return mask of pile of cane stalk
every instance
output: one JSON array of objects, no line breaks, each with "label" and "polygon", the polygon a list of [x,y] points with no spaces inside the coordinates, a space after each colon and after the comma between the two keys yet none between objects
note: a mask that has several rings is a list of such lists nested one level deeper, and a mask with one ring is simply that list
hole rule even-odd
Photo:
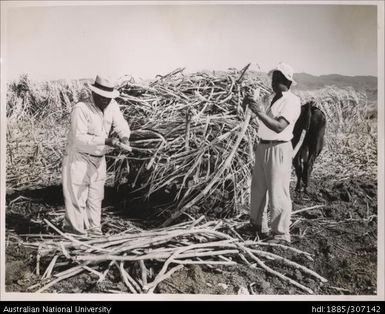
[{"label": "pile of cane stalk", "polygon": [[[244,265],[253,268],[258,268],[274,276],[308,294],[314,294],[313,290],[294,279],[293,273],[300,271],[304,278],[312,278],[323,284],[327,280],[312,270],[283,256],[271,252],[268,247],[280,247],[281,251],[301,256],[313,262],[311,254],[292,247],[279,244],[270,244],[257,240],[244,240],[237,230],[245,226],[245,222],[239,219],[227,219],[220,221],[208,221],[202,215],[199,219],[191,220],[169,227],[150,230],[144,230],[132,224],[130,228],[124,227],[119,232],[104,237],[91,239],[63,233],[51,222],[45,219],[45,223],[58,234],[45,234],[27,235],[29,240],[23,244],[37,249],[37,264],[36,271],[42,281],[32,286],[27,290],[39,293],[46,291],[60,282],[83,273],[96,274],[98,284],[101,286],[111,272],[119,273],[121,280],[124,284],[128,293],[154,293],[161,282],[188,265],[205,265],[211,268]],[[272,262],[285,266],[285,274],[268,265]],[[109,289],[110,293],[123,292],[115,289]]]},{"label": "pile of cane stalk", "polygon": [[377,176],[377,141],[378,137],[377,124],[375,120],[369,118],[373,104],[369,102],[366,93],[361,91],[357,91],[352,88],[337,88],[333,86],[329,86],[319,90],[309,91],[298,91],[296,92],[301,99],[302,103],[313,101],[317,107],[323,111],[327,120],[325,139],[325,145],[322,152],[315,164],[315,175],[320,172],[324,175],[328,173],[338,174],[340,178],[354,176],[369,177],[373,177]]},{"label": "pile of cane stalk", "polygon": [[[115,151],[107,155],[110,177],[114,177],[115,186],[124,190],[129,201],[134,195],[145,201],[157,193],[169,193],[172,199],[163,210],[159,220],[168,225],[175,221],[183,212],[198,212],[219,217],[229,217],[235,215],[244,206],[248,206],[251,171],[254,160],[253,148],[257,140],[257,122],[243,103],[244,96],[252,89],[259,90],[262,103],[267,104],[266,97],[272,93],[264,75],[245,69],[234,69],[224,72],[201,72],[185,75],[182,68],[149,81],[124,80],[119,85],[120,96],[117,100],[132,130],[131,142],[133,153]],[[69,117],[73,104],[90,96],[83,83],[76,81],[71,83],[55,82],[32,82],[26,78],[22,78],[17,82],[8,84],[7,97],[7,190],[20,190],[61,184],[61,166],[66,140],[66,135],[70,122]],[[327,116],[326,145],[315,166],[325,171],[362,175],[375,175],[377,171],[377,125],[365,117],[369,108],[365,94],[353,90],[329,87],[321,90],[305,92],[293,91],[301,97],[302,103],[314,99]]]},{"label": "pile of cane stalk", "polygon": [[75,80],[70,82],[64,81],[51,81],[39,82],[30,80],[28,76],[24,75],[18,79],[7,84],[7,106],[6,110],[7,122],[6,145],[6,183],[7,191],[31,189],[61,184],[61,167],[66,141],[66,136],[70,123],[70,114],[74,103],[89,98],[89,93],[82,82]]},{"label": "pile of cane stalk", "polygon": [[115,171],[117,186],[123,178],[136,193],[139,189],[147,197],[158,191],[173,190],[174,201],[168,207],[170,214],[163,225],[168,225],[184,212],[195,206],[204,212],[215,211],[222,216],[237,213],[237,206],[247,204],[250,175],[253,161],[253,146],[257,141],[257,125],[255,120],[251,120],[252,113],[244,104],[243,99],[248,91],[258,89],[261,99],[272,92],[257,74],[249,74],[244,70],[218,74],[200,73],[184,76],[181,68],[152,82],[146,86],[136,84],[128,81],[121,84],[119,102],[126,118],[134,131],[131,138],[133,149],[133,154],[120,154],[110,157],[116,159],[111,168]]}]

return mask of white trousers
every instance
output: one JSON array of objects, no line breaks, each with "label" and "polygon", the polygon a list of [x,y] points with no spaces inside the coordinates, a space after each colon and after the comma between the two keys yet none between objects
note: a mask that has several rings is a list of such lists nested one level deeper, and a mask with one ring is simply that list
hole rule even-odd
[{"label": "white trousers", "polygon": [[94,157],[89,155],[73,152],[63,158],[62,178],[63,190],[66,211],[64,225],[66,228],[70,228],[74,233],[85,234],[87,229],[96,228],[101,228],[101,206],[104,195],[104,187],[106,179],[106,164],[105,157]]},{"label": "white trousers", "polygon": [[275,238],[290,241],[290,235],[289,231],[291,215],[292,205],[289,188],[291,173],[292,158],[293,150],[291,142],[276,144],[258,144],[255,153],[255,165],[253,170],[251,188],[251,198],[250,217],[251,223],[257,227],[258,231],[264,233],[269,231],[267,211],[269,206],[270,211],[270,223],[271,231]]}]

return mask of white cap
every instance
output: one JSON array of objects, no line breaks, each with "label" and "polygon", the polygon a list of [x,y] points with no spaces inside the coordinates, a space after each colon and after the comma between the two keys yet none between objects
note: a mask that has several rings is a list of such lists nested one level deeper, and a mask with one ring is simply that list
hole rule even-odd
[{"label": "white cap", "polygon": [[277,66],[268,73],[270,75],[275,71],[279,71],[290,81],[291,81],[293,86],[297,84],[296,83],[293,79],[293,75],[294,71],[292,67],[286,63],[280,62]]}]

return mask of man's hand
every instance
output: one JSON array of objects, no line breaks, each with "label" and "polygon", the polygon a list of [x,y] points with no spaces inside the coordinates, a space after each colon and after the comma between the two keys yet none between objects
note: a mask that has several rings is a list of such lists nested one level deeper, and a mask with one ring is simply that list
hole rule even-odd
[{"label": "man's hand", "polygon": [[127,137],[123,137],[121,140],[122,143],[126,145],[130,145],[129,138]]},{"label": "man's hand", "polygon": [[252,95],[254,102],[258,102],[260,98],[260,88],[256,88],[256,90],[255,88]]},{"label": "man's hand", "polygon": [[245,96],[244,102],[248,105],[252,112],[258,115],[258,113],[263,112],[263,108],[261,105],[260,94],[260,90],[261,89],[257,88],[250,92]]},{"label": "man's hand", "polygon": [[249,107],[253,113],[257,114],[258,116],[258,114],[263,112],[263,109],[260,103],[258,102],[253,101],[249,103]]},{"label": "man's hand", "polygon": [[131,149],[129,138],[125,137],[124,136],[121,140],[121,143],[120,148],[122,148],[127,151],[131,152],[132,151],[132,147]]},{"label": "man's hand", "polygon": [[116,148],[119,147],[119,143],[120,143],[118,139],[116,138],[106,138],[105,142],[105,146],[106,145]]}]

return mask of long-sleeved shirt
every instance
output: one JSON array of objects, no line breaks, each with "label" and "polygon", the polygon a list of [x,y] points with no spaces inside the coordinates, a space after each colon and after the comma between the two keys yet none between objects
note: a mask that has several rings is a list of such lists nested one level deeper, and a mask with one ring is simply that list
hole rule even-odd
[{"label": "long-sleeved shirt", "polygon": [[293,137],[293,132],[294,126],[301,112],[301,108],[300,99],[295,95],[289,91],[282,93],[282,97],[275,101],[266,112],[270,117],[275,118],[283,117],[289,124],[282,132],[278,133],[274,131],[269,128],[261,121],[259,122],[258,135],[261,139],[266,140],[273,140],[290,141]]},{"label": "long-sleeved shirt", "polygon": [[108,137],[112,127],[117,133],[120,138],[126,137],[129,138],[131,132],[128,124],[120,110],[118,104],[113,99],[104,111],[104,112],[97,107],[91,101],[87,102],[80,102],[75,105],[71,114],[71,126],[68,134],[67,153],[74,152],[84,153],[96,156],[103,156],[107,151],[109,147],[105,145],[105,141]]}]

